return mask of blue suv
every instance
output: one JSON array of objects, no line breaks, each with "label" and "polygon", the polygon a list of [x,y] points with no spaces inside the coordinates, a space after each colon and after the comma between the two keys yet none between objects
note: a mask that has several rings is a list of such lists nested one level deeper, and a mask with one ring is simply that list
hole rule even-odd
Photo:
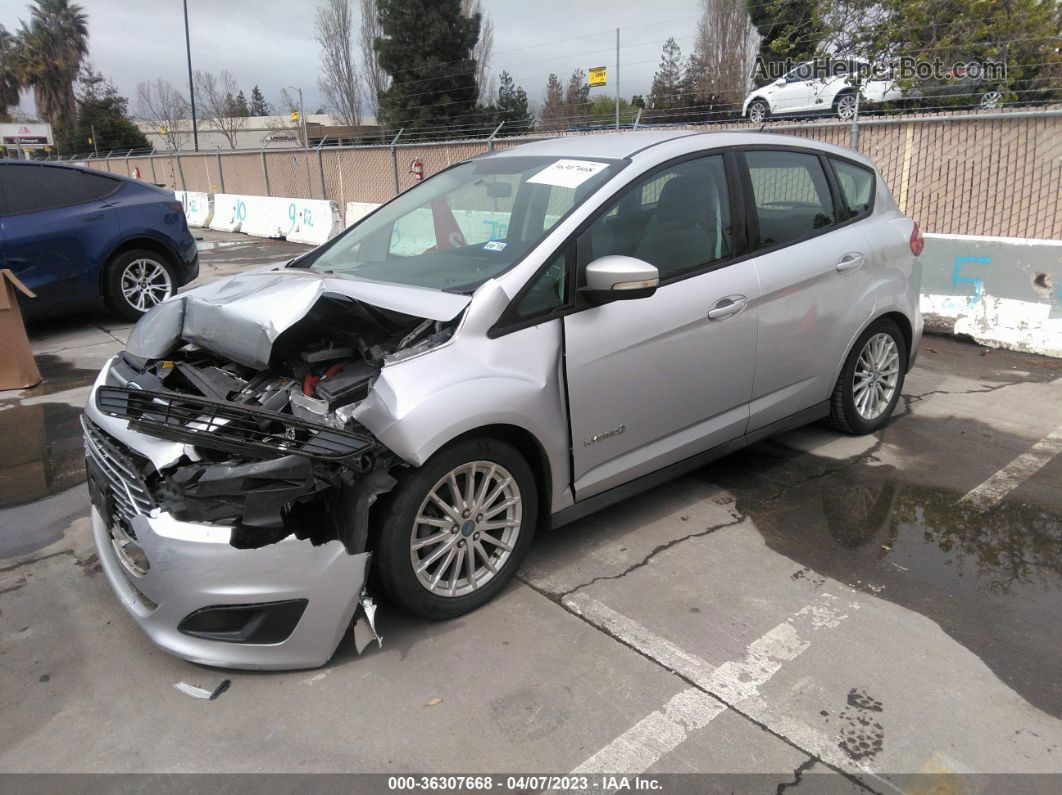
[{"label": "blue suv", "polygon": [[103,298],[111,310],[132,322],[199,274],[196,242],[188,228],[181,204],[170,191],[139,181],[76,166],[28,161],[1,160],[0,165],[0,266],[9,268],[39,297],[22,303],[23,312],[31,317]]}]

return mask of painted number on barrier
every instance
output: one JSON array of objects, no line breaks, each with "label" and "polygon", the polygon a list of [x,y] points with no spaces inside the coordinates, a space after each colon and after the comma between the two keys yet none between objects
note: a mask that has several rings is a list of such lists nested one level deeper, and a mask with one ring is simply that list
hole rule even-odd
[{"label": "painted number on barrier", "polygon": [[298,222],[301,228],[313,227],[313,218],[311,208],[303,208],[300,212],[297,208],[296,202],[289,203],[288,214],[290,223],[288,231],[289,233],[296,228]]},{"label": "painted number on barrier", "polygon": [[957,287],[960,284],[972,284],[974,287],[974,295],[972,304],[976,304],[980,302],[984,294],[984,284],[983,279],[962,275],[962,268],[964,264],[990,265],[992,261],[990,257],[980,257],[956,256],[953,267],[953,287]]},{"label": "painted number on barrier", "polygon": [[247,220],[247,211],[245,202],[242,200],[238,200],[234,208],[235,216],[234,220],[241,221]]}]

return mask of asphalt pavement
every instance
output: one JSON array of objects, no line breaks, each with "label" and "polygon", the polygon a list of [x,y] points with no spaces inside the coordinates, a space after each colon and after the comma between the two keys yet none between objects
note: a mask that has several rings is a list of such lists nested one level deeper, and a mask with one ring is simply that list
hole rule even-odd
[{"label": "asphalt pavement", "polygon": [[[349,636],[331,662],[319,670],[281,673],[221,672],[181,661],[153,647],[122,610],[99,571],[88,523],[78,413],[97,369],[121,347],[130,327],[93,312],[34,325],[30,335],[45,381],[34,389],[0,396],[0,771],[106,772],[505,772],[758,773],[764,790],[816,781],[837,790],[911,791],[916,773],[1062,773],[1062,454],[1062,361],[928,336],[894,421],[873,437],[847,438],[816,424],[755,446],[565,528],[540,533],[518,579],[495,602],[452,622],[414,620],[383,604],[377,618],[384,646],[356,656]],[[206,232],[202,280],[292,256],[304,247]],[[172,687],[176,682],[205,683],[223,675],[232,686],[215,701],[195,701]]]}]

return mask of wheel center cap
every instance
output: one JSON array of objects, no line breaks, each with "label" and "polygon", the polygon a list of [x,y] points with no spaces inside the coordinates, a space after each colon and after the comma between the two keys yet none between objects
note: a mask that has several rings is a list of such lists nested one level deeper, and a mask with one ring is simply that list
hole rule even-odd
[{"label": "wheel center cap", "polygon": [[474,521],[468,520],[462,525],[461,532],[463,536],[467,537],[472,535],[475,529],[476,525]]}]

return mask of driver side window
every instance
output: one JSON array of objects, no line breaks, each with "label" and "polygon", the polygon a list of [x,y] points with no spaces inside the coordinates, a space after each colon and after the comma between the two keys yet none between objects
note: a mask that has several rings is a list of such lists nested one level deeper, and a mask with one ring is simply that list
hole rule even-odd
[{"label": "driver side window", "polygon": [[592,259],[611,254],[631,256],[645,261],[657,267],[661,281],[684,274],[731,255],[733,247],[729,202],[723,155],[712,155],[684,161],[649,175],[633,185],[582,234],[589,240]]}]

